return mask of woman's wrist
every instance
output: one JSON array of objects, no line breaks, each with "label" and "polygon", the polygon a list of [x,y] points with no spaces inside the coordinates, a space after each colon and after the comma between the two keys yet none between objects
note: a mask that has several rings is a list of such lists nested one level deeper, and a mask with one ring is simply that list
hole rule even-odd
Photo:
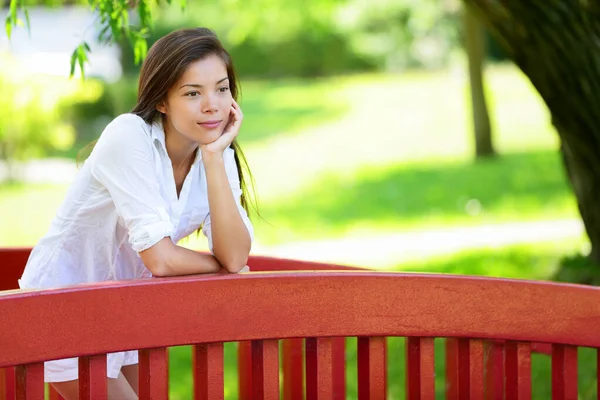
[{"label": "woman's wrist", "polygon": [[202,154],[201,153],[202,157],[203,164],[212,163],[216,164],[220,163],[223,163],[223,152],[214,152],[206,150],[201,150]]}]

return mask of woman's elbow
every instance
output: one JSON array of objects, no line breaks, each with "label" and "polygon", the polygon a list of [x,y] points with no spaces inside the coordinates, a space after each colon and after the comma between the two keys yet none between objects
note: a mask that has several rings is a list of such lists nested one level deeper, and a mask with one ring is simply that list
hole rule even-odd
[{"label": "woman's elbow", "polygon": [[150,248],[140,253],[140,256],[147,269],[156,277],[163,277],[172,275],[170,268],[170,262],[169,262],[173,255],[173,244],[169,238],[165,238]]},{"label": "woman's elbow", "polygon": [[237,273],[241,271],[246,265],[248,260],[248,254],[241,254],[239,255],[229,254],[225,256],[217,257],[217,259],[222,267],[230,273]]},{"label": "woman's elbow", "polygon": [[163,262],[158,262],[151,265],[147,265],[148,270],[152,273],[152,276],[157,277],[164,277],[172,275],[170,274],[169,269],[167,263]]}]

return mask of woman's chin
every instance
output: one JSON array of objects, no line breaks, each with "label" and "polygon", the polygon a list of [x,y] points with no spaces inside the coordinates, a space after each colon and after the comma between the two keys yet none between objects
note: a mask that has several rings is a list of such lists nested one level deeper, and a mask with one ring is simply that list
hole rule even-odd
[{"label": "woman's chin", "polygon": [[216,132],[214,133],[204,134],[199,137],[198,140],[199,145],[207,145],[217,140],[221,135],[221,134]]}]

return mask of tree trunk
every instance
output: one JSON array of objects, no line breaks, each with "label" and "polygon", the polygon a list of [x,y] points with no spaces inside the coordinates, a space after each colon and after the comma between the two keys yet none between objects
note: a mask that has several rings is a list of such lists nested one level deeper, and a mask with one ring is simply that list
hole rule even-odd
[{"label": "tree trunk", "polygon": [[552,121],[560,137],[563,159],[591,245],[590,259],[600,264],[600,37],[600,3],[596,0],[463,0],[481,19],[504,46],[514,61],[529,78],[544,100],[552,114]]},{"label": "tree trunk", "polygon": [[475,152],[476,158],[480,158],[492,156],[495,154],[493,146],[490,120],[484,92],[483,79],[483,68],[485,56],[485,39],[483,30],[480,22],[466,7],[463,11],[464,43],[468,58],[470,87],[475,146]]}]

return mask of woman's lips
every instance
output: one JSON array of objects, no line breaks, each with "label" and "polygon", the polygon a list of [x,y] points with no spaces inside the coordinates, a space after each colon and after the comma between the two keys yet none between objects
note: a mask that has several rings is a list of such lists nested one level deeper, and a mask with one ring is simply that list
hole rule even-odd
[{"label": "woman's lips", "polygon": [[222,121],[206,121],[208,122],[198,123],[198,124],[208,129],[214,129],[220,126]]}]

